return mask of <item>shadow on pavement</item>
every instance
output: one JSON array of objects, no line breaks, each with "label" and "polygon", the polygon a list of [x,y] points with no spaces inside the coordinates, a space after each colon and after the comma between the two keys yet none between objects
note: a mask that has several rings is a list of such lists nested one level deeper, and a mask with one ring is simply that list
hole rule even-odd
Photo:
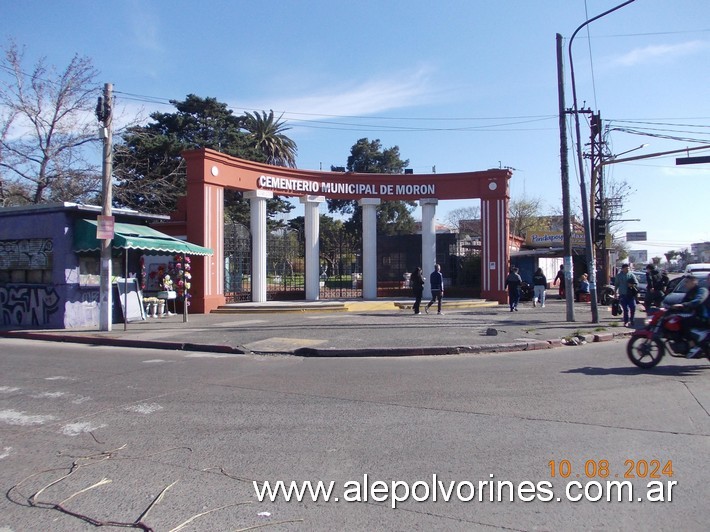
[{"label": "shadow on pavement", "polygon": [[660,365],[648,370],[644,370],[631,365],[627,367],[608,368],[594,367],[586,367],[563,371],[563,373],[579,373],[591,376],[596,376],[619,375],[623,376],[644,375],[673,376],[673,377],[686,376],[695,376],[710,370],[710,365],[694,365],[690,366],[670,365]]}]

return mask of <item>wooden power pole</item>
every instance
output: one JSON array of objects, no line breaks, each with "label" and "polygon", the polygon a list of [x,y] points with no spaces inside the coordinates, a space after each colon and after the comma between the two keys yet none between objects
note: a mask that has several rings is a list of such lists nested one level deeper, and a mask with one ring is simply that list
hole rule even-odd
[{"label": "wooden power pole", "polygon": [[112,312],[113,308],[112,295],[112,280],[111,247],[113,235],[112,196],[112,112],[113,84],[107,83],[104,87],[103,99],[100,96],[96,111],[97,117],[101,124],[100,133],[103,143],[102,186],[102,214],[97,221],[97,237],[101,242],[100,265],[100,296],[99,309],[100,331],[112,331]]}]

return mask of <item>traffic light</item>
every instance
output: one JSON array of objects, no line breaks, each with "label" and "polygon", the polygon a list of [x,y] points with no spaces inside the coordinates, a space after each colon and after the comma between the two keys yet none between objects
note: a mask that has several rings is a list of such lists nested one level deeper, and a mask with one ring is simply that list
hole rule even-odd
[{"label": "traffic light", "polygon": [[606,238],[608,221],[603,219],[597,219],[593,219],[593,234],[595,242],[604,242]]}]

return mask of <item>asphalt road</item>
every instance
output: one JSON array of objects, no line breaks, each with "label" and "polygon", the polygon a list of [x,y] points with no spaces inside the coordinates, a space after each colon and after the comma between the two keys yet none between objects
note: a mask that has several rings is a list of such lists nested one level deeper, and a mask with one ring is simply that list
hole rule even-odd
[{"label": "asphalt road", "polygon": [[[260,525],[269,530],[706,530],[709,517],[707,459],[710,449],[710,364],[705,360],[665,360],[653,372],[642,372],[628,363],[620,340],[569,348],[526,352],[424,357],[308,358],[102,347],[0,338],[0,486],[6,495],[0,501],[0,531],[54,530],[63,531],[96,530],[87,520],[142,523],[156,530],[172,530],[193,518],[183,530],[239,530]],[[334,481],[333,493],[340,501],[258,502],[252,481]],[[610,480],[628,480],[634,489],[632,502],[568,501],[565,486],[571,481],[570,497],[583,496],[586,482],[591,497]],[[515,501],[490,501],[486,481],[509,481],[515,490]],[[407,482],[419,500],[396,501],[382,493],[396,482]],[[665,502],[649,502],[648,482],[662,482]],[[370,489],[355,492],[355,480]],[[450,502],[443,501],[445,492],[452,485]],[[405,485],[397,484],[394,492],[401,496]],[[428,491],[433,484],[437,500]]]}]

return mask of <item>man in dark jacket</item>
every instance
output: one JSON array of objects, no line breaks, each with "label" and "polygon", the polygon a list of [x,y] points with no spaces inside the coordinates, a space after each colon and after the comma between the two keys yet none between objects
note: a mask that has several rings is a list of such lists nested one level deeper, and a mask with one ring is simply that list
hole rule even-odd
[{"label": "man in dark jacket", "polygon": [[556,285],[558,281],[560,282],[559,291],[559,298],[564,300],[565,296],[565,269],[564,264],[561,264],[556,276],[553,281],[553,285]]},{"label": "man in dark jacket", "polygon": [[660,272],[656,268],[654,264],[648,264],[646,267],[646,275],[647,279],[646,290],[644,301],[644,306],[647,313],[651,307],[657,307],[660,305],[664,295],[663,292],[663,284]]},{"label": "man in dark jacket", "polygon": [[522,284],[522,279],[518,273],[518,267],[511,267],[510,271],[505,281],[505,287],[508,289],[509,297],[510,312],[518,311],[517,307],[520,299],[520,288]]},{"label": "man in dark jacket", "polygon": [[425,307],[425,311],[428,315],[428,310],[436,300],[438,304],[438,314],[442,314],[441,308],[442,306],[442,300],[444,292],[443,277],[440,271],[440,265],[436,264],[435,269],[430,275],[430,283],[432,298],[429,303]]}]

